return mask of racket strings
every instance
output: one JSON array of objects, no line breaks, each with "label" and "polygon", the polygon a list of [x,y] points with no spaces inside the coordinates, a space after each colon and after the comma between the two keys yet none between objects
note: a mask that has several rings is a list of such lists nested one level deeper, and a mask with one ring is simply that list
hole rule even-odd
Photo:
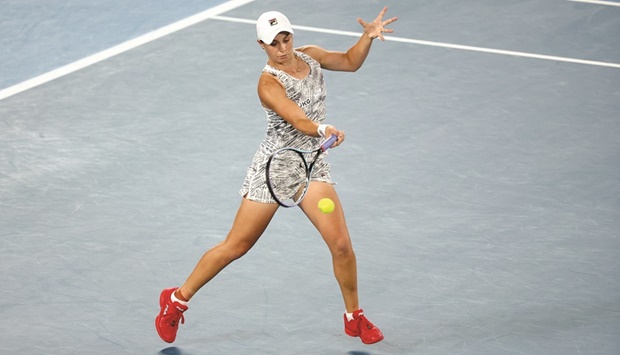
[{"label": "racket strings", "polygon": [[307,173],[307,167],[305,161],[300,153],[292,150],[282,150],[272,158],[269,173],[269,178],[274,195],[280,202],[287,204],[294,204],[303,194],[308,184]]}]

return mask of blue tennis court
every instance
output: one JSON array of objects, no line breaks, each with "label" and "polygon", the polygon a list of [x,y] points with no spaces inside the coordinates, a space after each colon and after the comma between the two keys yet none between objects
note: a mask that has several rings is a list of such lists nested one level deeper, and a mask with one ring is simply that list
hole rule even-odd
[{"label": "blue tennis court", "polygon": [[[466,1],[285,1],[281,0],[82,2],[72,0],[47,2],[0,0],[0,257],[2,293],[0,297],[0,354],[542,354],[620,354],[620,45],[620,1]],[[204,252],[226,236],[240,201],[239,188],[265,129],[265,117],[256,94],[256,83],[267,58],[257,45],[254,21],[263,11],[278,10],[286,14],[295,26],[295,45],[316,44],[332,50],[347,50],[361,33],[356,17],[372,20],[386,4],[389,16],[399,16],[385,42],[376,41],[364,66],[356,73],[326,72],[328,120],[347,132],[347,141],[328,155],[344,208],[358,261],[360,302],[369,318],[382,329],[386,340],[368,347],[342,330],[343,306],[325,243],[299,209],[281,209],[259,242],[248,254],[225,269],[192,300],[175,344],[161,342],[154,328],[160,290],[181,284]]]}]

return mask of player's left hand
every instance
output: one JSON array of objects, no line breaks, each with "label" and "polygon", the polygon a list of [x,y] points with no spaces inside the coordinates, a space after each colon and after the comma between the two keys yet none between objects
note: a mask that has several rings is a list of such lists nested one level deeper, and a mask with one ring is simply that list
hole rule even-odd
[{"label": "player's left hand", "polygon": [[387,6],[382,9],[380,13],[375,20],[369,23],[366,22],[360,18],[357,18],[358,23],[364,28],[364,32],[368,37],[372,39],[379,38],[384,41],[383,33],[391,33],[395,32],[391,29],[383,27],[396,21],[397,21],[397,17],[393,17],[387,20],[383,21],[382,19],[387,11]]}]

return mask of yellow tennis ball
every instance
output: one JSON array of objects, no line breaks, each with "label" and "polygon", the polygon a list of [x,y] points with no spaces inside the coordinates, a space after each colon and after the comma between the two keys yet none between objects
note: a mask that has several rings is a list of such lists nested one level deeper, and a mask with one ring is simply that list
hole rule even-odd
[{"label": "yellow tennis ball", "polygon": [[324,198],[318,201],[318,208],[324,213],[329,214],[327,213],[331,213],[334,211],[335,205],[333,201],[328,198]]}]

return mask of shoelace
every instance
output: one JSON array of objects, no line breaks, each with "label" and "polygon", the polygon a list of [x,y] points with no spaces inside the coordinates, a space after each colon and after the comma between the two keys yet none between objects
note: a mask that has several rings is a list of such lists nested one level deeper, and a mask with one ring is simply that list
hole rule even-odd
[{"label": "shoelace", "polygon": [[363,326],[370,330],[370,329],[374,328],[374,326],[366,317],[362,316],[360,318],[360,328]]},{"label": "shoelace", "polygon": [[180,318],[181,324],[184,324],[184,313],[176,309],[175,308],[173,312],[166,315],[169,319],[170,324],[174,327],[178,322]]}]

